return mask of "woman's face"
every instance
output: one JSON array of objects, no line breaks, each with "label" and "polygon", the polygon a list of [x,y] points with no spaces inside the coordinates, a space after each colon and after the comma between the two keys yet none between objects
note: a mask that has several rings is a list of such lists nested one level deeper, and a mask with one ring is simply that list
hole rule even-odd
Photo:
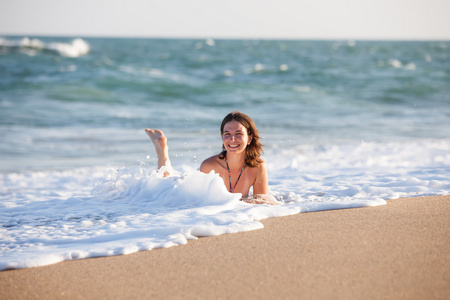
[{"label": "woman's face", "polygon": [[223,140],[223,144],[227,152],[231,154],[234,153],[239,153],[243,152],[250,143],[252,139],[251,135],[249,136],[246,128],[238,121],[233,120],[227,123],[226,123],[224,127],[222,136]]}]

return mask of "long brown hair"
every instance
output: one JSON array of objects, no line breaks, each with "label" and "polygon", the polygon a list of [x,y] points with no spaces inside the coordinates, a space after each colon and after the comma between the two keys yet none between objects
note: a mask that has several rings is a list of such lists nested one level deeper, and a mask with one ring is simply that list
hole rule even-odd
[{"label": "long brown hair", "polygon": [[[253,121],[250,117],[245,114],[238,111],[235,111],[228,114],[223,120],[220,129],[222,137],[223,136],[225,124],[233,120],[237,121],[243,125],[246,129],[249,136],[252,135],[252,139],[250,143],[245,150],[246,154],[245,161],[246,165],[253,167],[258,167],[261,162],[260,156],[262,151],[262,145],[259,140],[260,138],[256,127]],[[224,159],[227,152],[224,145],[222,145],[222,151],[219,156],[220,159]]]}]

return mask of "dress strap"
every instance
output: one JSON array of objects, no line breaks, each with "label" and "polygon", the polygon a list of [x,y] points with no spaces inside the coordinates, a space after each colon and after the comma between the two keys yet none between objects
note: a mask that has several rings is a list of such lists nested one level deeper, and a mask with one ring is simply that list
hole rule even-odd
[{"label": "dress strap", "polygon": [[228,164],[227,161],[226,157],[225,156],[225,160],[229,176],[230,191],[232,194],[234,190],[238,183],[243,172],[245,167],[245,162],[244,164],[239,175],[235,184],[233,188],[232,186],[231,179],[231,172]]}]

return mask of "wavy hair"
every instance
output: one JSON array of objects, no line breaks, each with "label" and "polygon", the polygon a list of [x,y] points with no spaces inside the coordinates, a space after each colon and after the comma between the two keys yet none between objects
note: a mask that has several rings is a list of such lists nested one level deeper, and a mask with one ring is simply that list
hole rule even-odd
[{"label": "wavy hair", "polygon": [[[223,120],[220,129],[221,135],[223,136],[225,124],[231,121],[237,121],[243,125],[246,129],[249,136],[252,135],[252,139],[249,145],[245,149],[246,153],[245,162],[247,166],[254,167],[258,167],[261,162],[260,158],[262,150],[262,145],[259,140],[260,138],[258,131],[252,119],[247,115],[238,111],[235,111],[228,114]],[[219,156],[220,159],[225,159],[227,152],[224,145],[222,145],[222,151]]]}]

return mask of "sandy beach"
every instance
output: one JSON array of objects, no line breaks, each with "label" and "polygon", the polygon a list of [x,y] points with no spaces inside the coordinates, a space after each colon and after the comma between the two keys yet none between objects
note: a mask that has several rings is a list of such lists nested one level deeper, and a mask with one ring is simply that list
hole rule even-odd
[{"label": "sandy beach", "polygon": [[0,299],[7,299],[193,299],[430,299],[450,299],[450,196],[393,199],[383,206],[307,213],[263,220],[264,229],[254,231],[197,239],[187,244],[166,249],[157,249],[124,256],[106,257],[65,262],[42,267],[0,272]]}]

